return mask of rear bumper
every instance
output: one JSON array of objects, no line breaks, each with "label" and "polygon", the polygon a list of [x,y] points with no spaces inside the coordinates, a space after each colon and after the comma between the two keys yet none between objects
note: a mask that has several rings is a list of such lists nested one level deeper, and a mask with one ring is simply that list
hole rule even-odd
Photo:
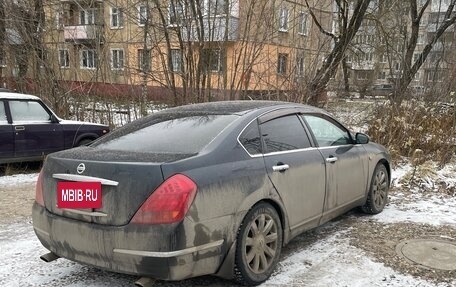
[{"label": "rear bumper", "polygon": [[167,226],[106,226],[78,221],[51,214],[43,207],[35,203],[32,212],[34,230],[42,245],[59,256],[74,261],[115,272],[145,276],[165,280],[179,280],[202,275],[215,273],[220,265],[223,255],[224,240],[209,242],[195,246],[179,248],[182,240],[176,233],[176,226],[171,227]]}]

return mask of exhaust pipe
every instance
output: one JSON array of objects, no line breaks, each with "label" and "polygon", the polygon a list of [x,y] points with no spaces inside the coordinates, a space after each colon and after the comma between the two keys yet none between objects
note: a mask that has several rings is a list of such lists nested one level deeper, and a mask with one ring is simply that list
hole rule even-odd
[{"label": "exhaust pipe", "polygon": [[134,284],[139,287],[150,287],[154,286],[155,280],[150,278],[145,277],[141,277],[141,278],[137,280]]},{"label": "exhaust pipe", "polygon": [[50,252],[41,256],[40,257],[43,261],[48,262],[48,263],[53,261],[61,257],[59,257],[59,256],[52,252]]}]

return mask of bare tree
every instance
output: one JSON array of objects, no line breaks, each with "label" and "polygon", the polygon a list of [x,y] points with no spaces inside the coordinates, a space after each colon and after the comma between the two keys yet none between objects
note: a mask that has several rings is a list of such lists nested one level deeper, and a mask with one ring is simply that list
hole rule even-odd
[{"label": "bare tree", "polygon": [[335,3],[337,8],[336,15],[339,24],[338,25],[339,30],[335,33],[324,28],[310,6],[307,0],[305,0],[306,4],[315,23],[323,34],[332,38],[334,42],[333,48],[326,57],[322,66],[318,69],[316,74],[310,82],[308,87],[309,93],[307,97],[307,102],[311,104],[318,104],[318,102],[320,95],[326,92],[328,82],[336,73],[339,65],[343,59],[349,46],[360,27],[370,4],[372,0],[358,0],[354,1],[342,0],[336,0]]}]

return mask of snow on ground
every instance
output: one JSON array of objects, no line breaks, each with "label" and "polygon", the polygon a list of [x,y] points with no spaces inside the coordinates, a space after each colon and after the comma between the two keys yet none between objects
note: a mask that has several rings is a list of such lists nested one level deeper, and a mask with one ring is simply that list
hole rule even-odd
[{"label": "snow on ground", "polygon": [[346,236],[347,231],[343,231],[337,233],[310,246],[305,248],[283,260],[279,264],[279,270],[275,272],[271,278],[263,285],[266,286],[275,286],[279,285],[288,286],[311,286],[315,287],[334,286],[349,286],[353,287],[376,286],[390,286],[394,287],[415,286],[427,287],[428,286],[448,286],[444,284],[437,284],[415,278],[409,275],[403,275],[384,265],[384,264],[372,261],[365,252],[350,245],[349,240]]},{"label": "snow on ground", "polygon": [[33,173],[31,174],[20,174],[8,176],[0,176],[0,187],[6,187],[13,186],[21,184],[31,183],[36,182],[36,181],[38,177],[38,173]]}]

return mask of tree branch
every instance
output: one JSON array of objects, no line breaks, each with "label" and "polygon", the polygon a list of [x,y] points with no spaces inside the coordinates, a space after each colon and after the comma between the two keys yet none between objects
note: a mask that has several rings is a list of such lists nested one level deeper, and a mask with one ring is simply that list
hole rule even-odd
[{"label": "tree branch", "polygon": [[311,16],[314,22],[317,26],[321,33],[330,37],[335,40],[337,40],[338,37],[332,33],[327,31],[323,28],[321,24],[316,17],[311,8],[307,0],[305,2]]}]

